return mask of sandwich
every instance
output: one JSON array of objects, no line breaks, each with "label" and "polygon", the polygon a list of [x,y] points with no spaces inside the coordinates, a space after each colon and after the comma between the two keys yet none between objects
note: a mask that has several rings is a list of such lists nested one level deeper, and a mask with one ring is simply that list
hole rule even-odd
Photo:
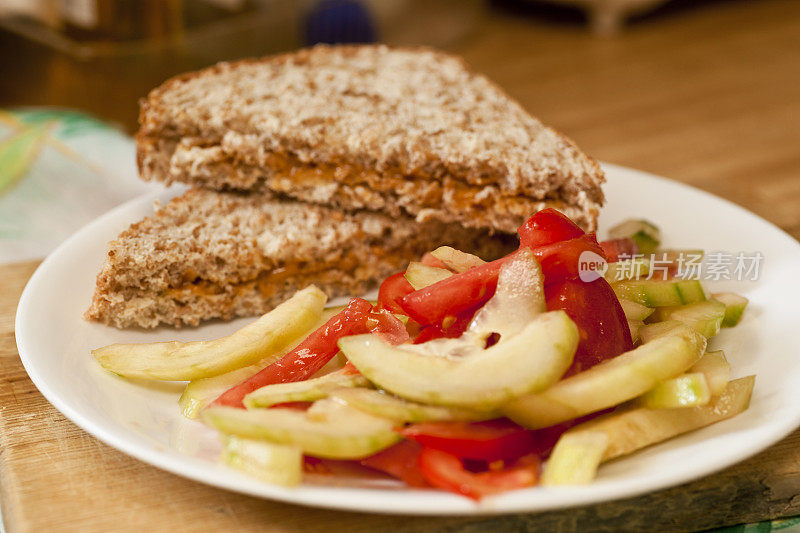
[{"label": "sandwich", "polygon": [[193,187],[111,241],[87,318],[119,327],[194,326],[205,320],[262,314],[306,284],[315,283],[332,296],[360,294],[423,253],[445,243],[492,260],[517,246],[513,233],[529,215],[548,206],[558,208],[590,232],[595,228],[604,178],[599,166],[565,137],[542,124],[485,77],[471,72],[459,58],[429,49],[370,46],[321,46],[264,59],[225,63],[167,81],[141,102],[140,129],[135,139],[141,178]]},{"label": "sandwich", "polygon": [[299,289],[313,283],[332,297],[364,294],[375,282],[403,268],[407,262],[442,244],[474,250],[484,257],[499,257],[515,245],[512,239],[492,237],[487,230],[475,230],[437,221],[418,223],[410,217],[391,217],[385,214],[363,211],[350,213],[324,206],[277,200],[268,195],[219,192],[195,187],[158,208],[154,214],[131,226],[109,244],[106,261],[98,276],[96,290],[87,318],[118,327],[193,326],[212,318],[228,319],[265,313]]},{"label": "sandwich", "polygon": [[530,115],[490,80],[469,70],[461,58],[422,48],[374,46],[321,46],[264,59],[226,63],[175,78],[151,92],[142,106],[137,144],[142,179],[186,183],[215,189],[266,190],[287,198],[349,210],[365,209],[394,215],[409,214],[421,222],[432,219],[512,234],[533,213],[545,207],[555,207],[588,230],[594,230],[602,195],[603,174],[597,163],[562,135]]}]

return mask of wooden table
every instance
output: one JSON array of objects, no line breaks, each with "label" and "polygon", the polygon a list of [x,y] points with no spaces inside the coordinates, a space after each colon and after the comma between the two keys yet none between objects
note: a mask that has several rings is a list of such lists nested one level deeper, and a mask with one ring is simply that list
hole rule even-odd
[{"label": "wooden table", "polygon": [[[474,37],[456,48],[476,67],[490,75],[533,112],[569,135],[595,157],[672,177],[738,202],[800,238],[800,52],[800,3],[793,0],[763,0],[756,2],[707,3],[644,20],[616,39],[598,40],[586,34],[581,26],[492,14]],[[17,298],[36,263],[0,266],[0,471],[3,512],[8,531],[114,531],[162,530],[203,531],[217,528],[240,531],[471,531],[565,530],[596,531],[697,529],[800,514],[800,431],[748,461],[695,483],[624,501],[559,512],[504,517],[462,518],[401,518],[309,509],[246,497],[191,482],[140,463],[96,441],[63,418],[36,391],[19,362],[13,335],[13,319]]]}]

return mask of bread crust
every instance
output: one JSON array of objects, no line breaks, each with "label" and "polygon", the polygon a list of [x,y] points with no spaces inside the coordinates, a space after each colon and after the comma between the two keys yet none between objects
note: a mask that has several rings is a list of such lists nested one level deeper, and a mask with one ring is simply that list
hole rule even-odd
[{"label": "bread crust", "polygon": [[[286,54],[217,65],[170,79],[141,101],[140,130],[137,136],[137,158],[143,179],[201,184],[218,188],[264,188],[274,170],[267,161],[274,156],[291,158],[306,166],[327,165],[366,168],[381,174],[396,174],[419,182],[438,181],[446,190],[450,183],[460,183],[490,195],[523,197],[532,202],[555,201],[578,212],[586,228],[593,229],[598,208],[603,202],[601,187],[604,177],[599,165],[562,134],[543,125],[487,78],[471,71],[462,59],[430,48],[375,45],[321,46]],[[476,226],[499,229],[496,223],[511,216],[500,202],[481,213],[462,213],[448,205],[439,206],[437,216],[442,220],[459,220]],[[201,161],[215,158],[227,160],[212,182],[202,177],[210,172]],[[411,214],[424,208],[417,197],[410,196],[395,203]],[[241,175],[256,176],[249,187],[242,186]],[[188,148],[197,158],[183,157]]]}]

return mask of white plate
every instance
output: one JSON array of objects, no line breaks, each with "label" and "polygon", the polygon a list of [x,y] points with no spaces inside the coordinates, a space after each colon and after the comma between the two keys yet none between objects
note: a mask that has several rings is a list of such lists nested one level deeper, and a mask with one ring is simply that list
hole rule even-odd
[{"label": "white plate", "polygon": [[16,335],[20,356],[31,379],[47,399],[68,418],[100,440],[147,463],[193,480],[252,495],[306,505],[371,512],[419,514],[471,514],[537,511],[618,499],[675,485],[712,473],[754,454],[781,439],[800,424],[800,355],[795,336],[800,308],[800,245],[774,226],[731,203],[683,185],[633,170],[606,164],[608,202],[601,219],[601,228],[632,216],[645,216],[661,225],[668,246],[763,254],[762,273],[757,281],[728,282],[726,288],[746,295],[752,301],[740,326],[722,332],[711,344],[727,351],[735,377],[756,373],[758,377],[750,409],[738,417],[675,439],[602,466],[597,481],[590,486],[556,489],[532,488],[509,493],[477,503],[446,492],[406,489],[386,480],[355,484],[313,481],[295,489],[276,487],[244,476],[217,463],[219,446],[215,433],[198,422],[183,419],[176,403],[183,386],[174,382],[157,384],[124,380],[102,370],[89,355],[90,349],[114,342],[148,342],[171,339],[188,340],[217,337],[241,327],[247,320],[211,324],[196,329],[140,331],[122,331],[85,321],[80,317],[89,304],[97,273],[103,261],[106,243],[127,225],[151,213],[155,195],[143,197],[119,207],[86,226],[50,255],[33,275],[21,299],[16,320]]}]

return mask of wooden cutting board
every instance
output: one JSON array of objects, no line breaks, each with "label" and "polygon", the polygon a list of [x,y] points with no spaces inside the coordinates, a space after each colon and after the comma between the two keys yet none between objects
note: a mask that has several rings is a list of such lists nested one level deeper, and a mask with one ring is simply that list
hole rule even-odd
[{"label": "wooden cutting board", "polygon": [[7,532],[73,531],[90,532],[123,531],[250,531],[273,532],[318,531],[328,533],[366,531],[406,531],[461,532],[538,530],[547,531],[695,530],[800,514],[800,430],[756,457],[715,475],[690,484],[628,500],[556,512],[499,517],[443,518],[381,516],[307,508],[243,496],[190,481],[137,461],[97,441],[62,416],[41,396],[25,373],[16,350],[13,327],[17,301],[37,262],[0,266],[0,484],[3,514]]}]

